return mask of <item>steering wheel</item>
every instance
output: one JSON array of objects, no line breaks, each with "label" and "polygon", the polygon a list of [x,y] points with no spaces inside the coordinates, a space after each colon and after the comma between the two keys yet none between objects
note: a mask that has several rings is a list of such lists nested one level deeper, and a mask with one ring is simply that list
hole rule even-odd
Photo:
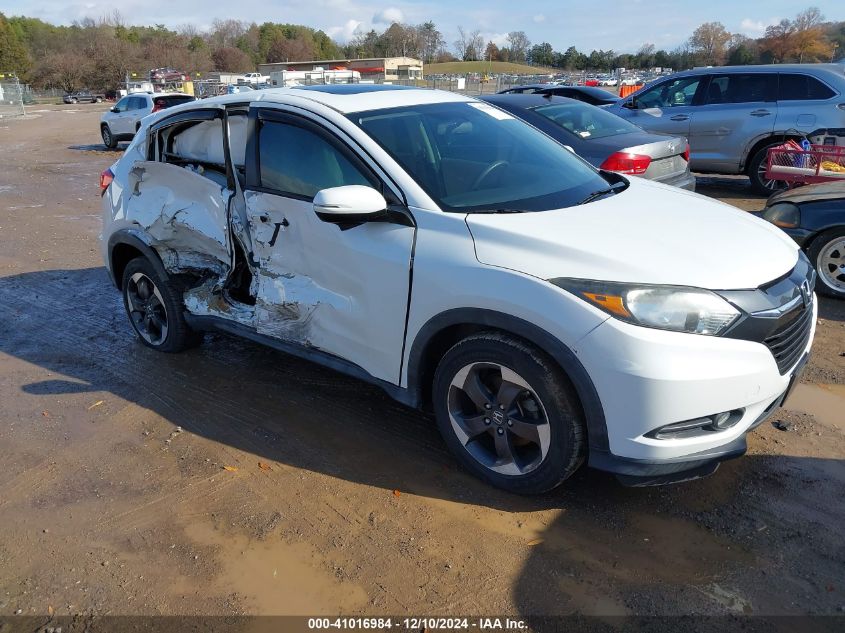
[{"label": "steering wheel", "polygon": [[497,160],[485,168],[481,173],[475,180],[472,185],[472,189],[478,189],[483,181],[493,172],[501,167],[509,165],[509,161],[505,160]]}]

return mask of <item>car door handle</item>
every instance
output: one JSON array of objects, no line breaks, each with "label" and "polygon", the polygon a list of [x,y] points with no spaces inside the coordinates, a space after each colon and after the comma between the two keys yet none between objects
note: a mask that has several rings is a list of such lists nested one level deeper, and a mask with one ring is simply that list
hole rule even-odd
[{"label": "car door handle", "polygon": [[268,223],[270,220],[270,216],[267,214],[261,214],[259,217],[260,222],[264,223]]},{"label": "car door handle", "polygon": [[758,109],[760,110],[755,110],[750,113],[751,116],[760,117],[768,116],[772,113],[768,110],[762,109]]},{"label": "car door handle", "polygon": [[689,119],[689,116],[684,114],[678,114],[671,117],[670,116],[670,120],[675,121],[685,121]]}]

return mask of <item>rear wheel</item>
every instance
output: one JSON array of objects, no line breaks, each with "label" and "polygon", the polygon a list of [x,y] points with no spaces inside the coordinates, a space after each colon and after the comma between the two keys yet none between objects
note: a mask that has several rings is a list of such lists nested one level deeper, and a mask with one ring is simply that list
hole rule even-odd
[{"label": "rear wheel", "polygon": [[433,400],[437,424],[448,446],[465,468],[489,483],[512,492],[528,494],[545,492],[557,486],[574,472],[582,462],[585,450],[585,434],[580,416],[577,398],[566,376],[545,354],[514,337],[499,332],[488,332],[463,339],[445,354],[436,371],[433,388]]},{"label": "rear wheel", "polygon": [[768,196],[787,187],[786,181],[771,180],[766,177],[767,160],[767,150],[782,144],[782,142],[769,144],[757,151],[748,165],[747,173],[750,180],[752,189],[757,193],[761,195]]},{"label": "rear wheel", "polygon": [[192,330],[184,320],[181,295],[170,280],[160,276],[147,258],[140,257],[130,261],[124,271],[122,281],[124,304],[130,322],[144,345],[160,351],[169,352],[178,352],[201,343],[202,334]]},{"label": "rear wheel", "polygon": [[816,269],[818,275],[817,292],[845,300],[845,228],[838,228],[822,233],[813,241],[807,255]]},{"label": "rear wheel", "polygon": [[101,134],[103,141],[104,145],[109,149],[114,149],[117,145],[117,141],[110,129],[108,125],[103,125],[101,128]]}]

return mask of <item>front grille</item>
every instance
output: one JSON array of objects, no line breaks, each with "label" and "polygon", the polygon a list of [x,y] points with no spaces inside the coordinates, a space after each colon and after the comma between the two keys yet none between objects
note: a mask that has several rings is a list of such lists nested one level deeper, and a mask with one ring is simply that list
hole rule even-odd
[{"label": "front grille", "polygon": [[798,307],[790,313],[780,318],[781,322],[773,332],[763,341],[772,353],[776,361],[780,374],[784,374],[797,362],[808,343],[812,327],[813,312],[812,305]]}]

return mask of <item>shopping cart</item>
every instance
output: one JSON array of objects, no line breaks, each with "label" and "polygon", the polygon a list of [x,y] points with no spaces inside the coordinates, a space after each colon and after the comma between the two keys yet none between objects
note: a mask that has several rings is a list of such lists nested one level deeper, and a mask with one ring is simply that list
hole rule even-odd
[{"label": "shopping cart", "polygon": [[811,145],[807,144],[803,147],[794,141],[790,140],[783,144],[769,149],[767,153],[766,180],[786,182],[787,187],[794,187],[806,184],[839,180],[845,180],[845,146],[819,145]]}]

